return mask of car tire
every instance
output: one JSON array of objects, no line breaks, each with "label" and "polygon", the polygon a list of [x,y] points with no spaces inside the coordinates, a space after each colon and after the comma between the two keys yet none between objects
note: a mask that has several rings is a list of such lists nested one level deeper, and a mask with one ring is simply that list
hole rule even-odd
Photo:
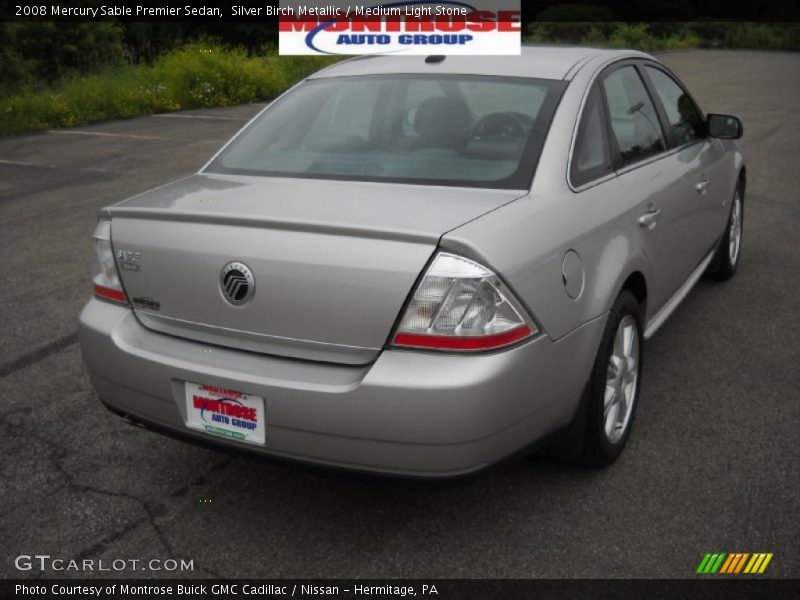
[{"label": "car tire", "polygon": [[634,419],[641,382],[643,346],[641,308],[636,298],[628,290],[623,290],[616,300],[609,314],[587,389],[584,442],[582,452],[583,462],[595,466],[605,466],[613,463],[623,450],[629,436]]},{"label": "car tire", "polygon": [[730,214],[726,226],[725,232],[707,271],[707,275],[715,279],[722,280],[730,279],[736,272],[741,256],[741,248],[743,233],[744,201],[743,189],[741,183],[736,186],[732,202]]}]

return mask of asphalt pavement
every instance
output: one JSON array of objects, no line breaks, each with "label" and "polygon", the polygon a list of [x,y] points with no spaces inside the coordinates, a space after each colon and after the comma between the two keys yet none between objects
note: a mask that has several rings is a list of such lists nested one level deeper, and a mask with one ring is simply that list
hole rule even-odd
[{"label": "asphalt pavement", "polygon": [[81,361],[76,334],[77,314],[90,293],[90,237],[98,208],[196,171],[261,106],[251,105],[153,116],[0,139],[0,456],[0,577],[43,576],[38,570],[19,572],[13,562],[18,555],[44,554],[67,559],[192,559],[194,571],[175,573],[125,570],[111,575],[263,577],[691,577],[706,552],[773,552],[766,576],[800,577],[800,193],[799,55],[761,52],[694,51],[664,54],[661,58],[681,76],[706,112],[736,113],[744,120],[748,178],[742,263],[736,277],[725,284],[702,281],[646,348],[646,367],[636,423],[626,452],[612,467],[598,472],[544,457],[509,462],[471,479],[443,484],[415,483],[288,466],[192,446],[130,426],[106,411],[96,399]]}]

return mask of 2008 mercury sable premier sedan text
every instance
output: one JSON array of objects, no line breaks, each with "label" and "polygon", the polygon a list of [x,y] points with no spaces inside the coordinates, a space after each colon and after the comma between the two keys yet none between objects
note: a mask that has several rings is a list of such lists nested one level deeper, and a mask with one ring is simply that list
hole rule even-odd
[{"label": "2008 mercury sable premier sedan text", "polygon": [[746,168],[734,141],[743,132],[739,118],[703,114],[679,80],[654,58],[637,52],[528,47],[514,57],[376,57],[351,59],[318,72],[270,105],[195,175],[104,209],[94,232],[97,263],[93,296],[80,315],[80,338],[84,359],[101,400],[115,412],[169,434],[267,455],[374,472],[431,477],[469,473],[544,441],[568,437],[567,448],[596,464],[608,464],[622,451],[631,429],[642,376],[643,342],[657,330],[704,272],[726,279],[736,272],[741,246]]}]

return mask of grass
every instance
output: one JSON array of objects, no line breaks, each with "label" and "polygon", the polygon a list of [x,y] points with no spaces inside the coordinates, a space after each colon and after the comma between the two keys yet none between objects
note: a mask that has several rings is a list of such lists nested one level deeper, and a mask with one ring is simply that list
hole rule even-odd
[{"label": "grass", "polygon": [[193,43],[160,57],[153,64],[114,69],[95,75],[68,79],[52,89],[27,91],[0,99],[0,134],[10,134],[59,127],[66,127],[98,121],[186,109],[228,105],[272,99],[295,82],[330,63],[332,59],[323,57],[279,56],[271,48],[260,56],[248,56],[243,50],[227,48],[209,43]]}]

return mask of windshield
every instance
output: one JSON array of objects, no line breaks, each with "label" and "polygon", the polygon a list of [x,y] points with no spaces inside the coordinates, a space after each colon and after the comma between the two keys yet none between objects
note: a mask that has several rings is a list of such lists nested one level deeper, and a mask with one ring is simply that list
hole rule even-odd
[{"label": "windshield", "polygon": [[241,134],[207,167],[209,172],[255,175],[522,189],[529,187],[554,110],[566,83],[557,81],[502,77],[401,75],[366,76],[314,79],[305,82],[270,107]]}]

